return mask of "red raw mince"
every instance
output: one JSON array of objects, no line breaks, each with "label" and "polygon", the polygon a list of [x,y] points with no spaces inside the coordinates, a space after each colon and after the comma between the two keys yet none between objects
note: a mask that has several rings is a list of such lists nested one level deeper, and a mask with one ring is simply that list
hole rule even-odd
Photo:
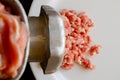
[{"label": "red raw mince", "polygon": [[94,25],[91,19],[87,16],[85,12],[78,13],[74,10],[70,10],[64,9],[60,11],[60,13],[64,21],[65,32],[66,40],[65,49],[66,47],[65,52],[64,59],[61,66],[64,69],[71,69],[73,67],[74,63],[75,62],[87,69],[95,69],[95,65],[93,65],[89,59],[85,56],[87,53],[88,51],[91,56],[95,53],[97,54],[99,53],[100,45],[94,45],[90,47],[91,41],[92,41],[90,35],[88,35],[89,32],[91,28]]},{"label": "red raw mince", "polygon": [[89,54],[92,56],[99,53],[99,49],[102,47],[99,45],[95,45],[91,46],[91,47],[89,51]]}]

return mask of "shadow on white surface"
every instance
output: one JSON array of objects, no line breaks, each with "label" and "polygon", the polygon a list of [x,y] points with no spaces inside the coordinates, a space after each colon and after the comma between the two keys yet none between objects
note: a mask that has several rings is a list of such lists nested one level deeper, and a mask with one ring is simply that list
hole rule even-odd
[{"label": "shadow on white surface", "polygon": [[[34,75],[37,76],[36,79],[37,80],[68,80],[66,79],[65,78],[61,73],[61,72],[58,71],[52,74],[43,74],[42,68],[41,67],[38,61],[38,63],[33,63],[35,62],[32,63],[31,61],[30,66],[31,64],[31,68],[34,74],[35,73]],[[37,67],[37,68],[36,69],[36,67]],[[38,72],[36,72],[36,71],[37,71]]]}]

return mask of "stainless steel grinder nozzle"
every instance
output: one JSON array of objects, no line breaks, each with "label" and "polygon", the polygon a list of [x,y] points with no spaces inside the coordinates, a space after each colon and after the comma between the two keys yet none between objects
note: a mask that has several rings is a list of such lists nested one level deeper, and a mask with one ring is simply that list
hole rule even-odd
[{"label": "stainless steel grinder nozzle", "polygon": [[58,12],[56,11],[51,7],[47,5],[42,5],[41,8],[41,12],[39,16],[37,17],[29,17],[28,19],[30,27],[31,36],[30,37],[30,52],[28,60],[33,62],[40,62],[42,68],[44,73],[52,73],[56,71],[60,66],[61,63],[63,59],[65,46],[65,39],[64,24],[62,19]]}]

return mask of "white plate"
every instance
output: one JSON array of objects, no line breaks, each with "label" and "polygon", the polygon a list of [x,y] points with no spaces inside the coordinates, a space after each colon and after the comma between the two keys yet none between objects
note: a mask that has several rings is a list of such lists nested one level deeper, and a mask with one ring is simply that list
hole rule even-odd
[{"label": "white plate", "polygon": [[56,9],[58,11],[61,9],[67,8],[68,9],[74,9],[78,11],[86,11],[89,16],[90,17],[91,17],[95,24],[95,26],[91,31],[90,33],[94,42],[98,43],[102,45],[102,48],[99,55],[96,56],[91,58],[93,63],[97,65],[97,66],[96,70],[90,71],[85,70],[85,71],[80,67],[77,65],[72,69],[67,71],[63,70],[59,70],[59,71],[53,74],[49,75],[45,75],[43,74],[40,66],[39,67],[39,63],[30,63],[30,65],[36,79],[39,80],[120,80],[120,41],[120,35],[119,37],[120,31],[120,0],[33,0],[33,1],[29,14],[29,16],[38,16],[40,12],[40,8],[41,4],[46,4],[50,5]]}]

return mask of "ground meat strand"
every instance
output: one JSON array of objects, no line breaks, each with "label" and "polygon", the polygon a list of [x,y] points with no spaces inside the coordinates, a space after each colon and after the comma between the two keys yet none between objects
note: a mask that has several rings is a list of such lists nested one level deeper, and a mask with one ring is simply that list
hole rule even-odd
[{"label": "ground meat strand", "polygon": [[91,48],[89,50],[89,54],[92,56],[96,54],[99,54],[99,49],[102,47],[99,45],[95,45],[91,46]]},{"label": "ground meat strand", "polygon": [[89,53],[91,56],[96,53],[97,54],[99,53],[100,45],[94,45],[90,47],[90,45],[92,41],[90,35],[88,34],[90,30],[93,26],[94,25],[91,19],[87,16],[85,12],[78,13],[74,10],[70,10],[64,9],[60,11],[60,13],[64,21],[65,32],[66,40],[65,49],[66,47],[65,52],[64,59],[61,66],[64,69],[70,69],[74,66],[74,62],[75,62],[87,69],[95,69],[95,64],[94,66],[91,62],[85,55],[89,52]]}]

